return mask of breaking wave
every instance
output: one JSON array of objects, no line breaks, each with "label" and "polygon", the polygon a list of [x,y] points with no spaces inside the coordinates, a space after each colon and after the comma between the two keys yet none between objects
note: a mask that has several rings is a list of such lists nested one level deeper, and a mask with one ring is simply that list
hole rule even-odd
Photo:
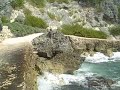
[{"label": "breaking wave", "polygon": [[[39,76],[38,79],[37,84],[38,82],[38,90],[89,90],[86,87],[87,82],[86,77],[93,77],[100,76],[111,79],[111,80],[115,80],[116,82],[116,83],[112,85],[113,89],[110,90],[120,90],[120,52],[114,52],[112,57],[105,56],[104,54],[98,52],[92,56],[88,56],[85,61],[79,69],[74,72],[74,75],[62,74],[55,74],[57,75],[50,73],[46,72],[45,71],[44,76]],[[107,89],[100,89],[103,90],[109,90]],[[64,89],[61,88],[65,87],[64,88]],[[91,88],[90,90],[92,90]]]}]

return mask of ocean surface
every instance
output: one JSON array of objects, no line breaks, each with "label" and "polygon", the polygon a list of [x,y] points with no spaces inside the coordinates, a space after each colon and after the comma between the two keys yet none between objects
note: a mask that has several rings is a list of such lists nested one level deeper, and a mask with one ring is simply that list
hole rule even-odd
[{"label": "ocean surface", "polygon": [[[50,73],[46,72],[45,71],[44,76],[38,77],[38,82],[37,80],[38,86],[38,90],[120,90],[120,52],[114,52],[114,55],[112,57],[108,57],[101,53],[97,52],[97,53],[93,55],[95,56],[90,56],[86,57],[86,59],[84,63],[82,65],[78,70],[74,71],[74,75],[63,74],[59,75],[54,75]],[[101,89],[92,89],[88,88],[86,84],[87,82],[86,77],[96,77],[98,76],[113,80],[116,82],[111,86],[113,88],[109,89],[103,86],[103,88]]]}]

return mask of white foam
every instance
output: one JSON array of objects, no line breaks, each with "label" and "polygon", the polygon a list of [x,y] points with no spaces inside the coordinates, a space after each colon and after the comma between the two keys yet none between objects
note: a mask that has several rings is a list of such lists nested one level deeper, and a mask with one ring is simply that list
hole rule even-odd
[{"label": "white foam", "polygon": [[79,82],[83,80],[84,78],[73,75],[62,74],[58,75],[54,75],[50,73],[45,73],[43,77],[40,77],[39,75],[38,79],[37,84],[38,82],[38,90],[53,90],[54,87],[65,85],[69,85],[73,82]]},{"label": "white foam", "polygon": [[103,53],[97,52],[92,56],[89,55],[88,58],[87,56],[85,61],[87,62],[98,63],[105,62],[114,61],[112,62],[119,60],[120,60],[120,52],[113,52],[113,56],[111,57],[105,56]]}]

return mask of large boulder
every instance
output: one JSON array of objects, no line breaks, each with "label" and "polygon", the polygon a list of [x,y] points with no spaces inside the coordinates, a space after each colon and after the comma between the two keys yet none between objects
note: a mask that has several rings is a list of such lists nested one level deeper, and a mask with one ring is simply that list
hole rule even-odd
[{"label": "large boulder", "polygon": [[35,47],[37,51],[39,56],[46,58],[51,58],[57,54],[65,52],[67,53],[68,52],[73,52],[73,47],[72,49],[71,43],[69,39],[69,37],[65,36],[61,33],[60,33],[57,31],[49,31],[49,32],[43,35],[38,37],[33,40],[33,44]]},{"label": "large boulder", "polygon": [[33,44],[35,52],[37,52],[38,57],[37,64],[36,66],[40,69],[38,70],[42,72],[40,73],[47,71],[47,72],[58,73],[72,73],[73,71],[78,69],[80,65],[84,60],[85,59],[80,57],[80,53],[73,49],[72,44],[71,46],[71,42],[68,36],[64,36],[63,34],[58,31],[54,31],[50,30],[50,31],[43,35],[38,37],[33,40]]}]

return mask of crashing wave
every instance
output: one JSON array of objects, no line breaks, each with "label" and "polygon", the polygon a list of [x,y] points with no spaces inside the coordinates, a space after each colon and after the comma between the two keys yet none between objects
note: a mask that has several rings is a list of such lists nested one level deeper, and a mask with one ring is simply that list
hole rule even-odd
[{"label": "crashing wave", "polygon": [[87,62],[96,63],[106,62],[113,61],[114,62],[120,60],[120,52],[113,52],[113,56],[111,57],[105,56],[103,53],[97,52],[92,56],[89,55],[88,58],[87,56],[85,61]]}]

